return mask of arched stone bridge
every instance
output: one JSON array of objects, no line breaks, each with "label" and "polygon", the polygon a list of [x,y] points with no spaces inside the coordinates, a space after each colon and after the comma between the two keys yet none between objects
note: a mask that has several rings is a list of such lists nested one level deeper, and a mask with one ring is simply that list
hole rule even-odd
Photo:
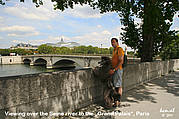
[{"label": "arched stone bridge", "polygon": [[26,56],[22,56],[22,61],[25,63],[29,63],[31,65],[46,65],[46,68],[53,68],[66,67],[70,66],[87,67],[91,67],[93,68],[97,66],[99,61],[101,60],[101,56],[85,56],[69,55],[30,55]]}]

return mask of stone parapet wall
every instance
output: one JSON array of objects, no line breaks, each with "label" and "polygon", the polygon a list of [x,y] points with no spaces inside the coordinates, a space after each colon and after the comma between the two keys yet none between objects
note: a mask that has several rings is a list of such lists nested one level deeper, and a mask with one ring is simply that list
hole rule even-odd
[{"label": "stone parapet wall", "polygon": [[174,65],[173,69],[175,70],[179,70],[179,59],[173,59],[172,61],[174,62]]},{"label": "stone parapet wall", "polygon": [[[11,112],[41,112],[39,111],[48,112],[67,112],[67,111],[71,112],[75,110],[96,102],[103,100],[102,96],[103,86],[100,80],[95,80],[95,79],[92,74],[92,69],[85,69],[83,70],[78,70],[71,72],[60,72],[46,73],[30,75],[19,76],[9,77],[0,78],[0,106],[1,112],[0,119],[6,118],[3,115],[4,111],[7,110]],[[38,117],[37,116],[33,119],[37,119]]]},{"label": "stone parapet wall", "polygon": [[163,75],[165,75],[179,68],[179,59],[174,59],[176,60],[165,61],[161,61],[149,62],[141,63],[132,65],[128,65],[125,69],[124,67],[123,80],[123,85],[124,91],[130,90],[131,89],[139,85],[140,84],[147,82],[150,80],[160,77]]}]

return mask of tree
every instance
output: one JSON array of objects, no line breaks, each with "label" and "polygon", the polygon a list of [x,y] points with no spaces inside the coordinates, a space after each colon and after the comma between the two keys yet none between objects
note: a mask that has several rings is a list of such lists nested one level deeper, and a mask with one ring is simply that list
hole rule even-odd
[{"label": "tree", "polygon": [[67,47],[60,47],[60,54],[70,54],[71,52],[71,50]]},{"label": "tree", "polygon": [[163,60],[168,59],[178,59],[179,57],[179,34],[177,36],[173,36],[169,38],[171,39],[166,41],[168,42],[165,42],[165,45],[164,43],[161,51],[160,56]]},{"label": "tree", "polygon": [[10,53],[10,49],[0,49],[0,55],[4,56],[8,56]]},{"label": "tree", "polygon": [[10,51],[19,55],[24,55],[29,53],[26,52],[27,50],[19,48],[12,50],[10,50]]},{"label": "tree", "polygon": [[[135,49],[138,49],[138,52],[141,58],[141,61],[145,62],[146,61],[152,61],[153,57],[161,46],[161,45],[166,36],[165,36],[163,31],[164,27],[170,27],[172,23],[174,14],[179,10],[179,1],[177,0],[50,0],[57,3],[54,5],[54,9],[59,9],[63,11],[64,10],[69,7],[73,8],[75,4],[89,4],[90,6],[94,8],[98,8],[101,12],[101,13],[110,12],[117,12],[122,17],[121,22],[126,28],[124,29],[125,33],[123,35],[123,39],[126,44]],[[140,18],[141,19],[143,23],[140,27],[141,28],[136,28],[137,25],[134,22],[134,17]],[[43,5],[43,0],[33,0],[37,7],[40,5]],[[170,36],[169,29],[165,29],[164,31]],[[3,0],[0,0],[0,4],[4,4]],[[165,37],[163,38],[159,38],[159,36]],[[24,2],[24,0],[19,1]]]},{"label": "tree", "polygon": [[41,45],[38,47],[38,52],[41,54],[53,54],[54,48],[51,46],[49,46],[45,44]]}]

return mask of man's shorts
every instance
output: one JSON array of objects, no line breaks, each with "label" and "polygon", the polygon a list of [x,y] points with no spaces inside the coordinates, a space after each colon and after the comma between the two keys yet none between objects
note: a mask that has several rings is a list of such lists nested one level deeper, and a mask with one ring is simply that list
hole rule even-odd
[{"label": "man's shorts", "polygon": [[117,69],[119,70],[115,71],[112,77],[114,87],[119,88],[117,87],[122,87],[122,76],[123,70]]}]

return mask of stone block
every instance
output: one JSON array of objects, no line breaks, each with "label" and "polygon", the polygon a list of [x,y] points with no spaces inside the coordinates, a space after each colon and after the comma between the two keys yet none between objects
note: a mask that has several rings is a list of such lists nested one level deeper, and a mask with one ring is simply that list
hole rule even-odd
[{"label": "stone block", "polygon": [[4,80],[3,82],[3,86],[4,84],[2,91],[3,89],[3,97],[2,97],[4,105],[4,108],[8,108],[12,106],[15,106],[19,103],[17,99],[16,94],[17,94],[15,90],[15,85],[14,85],[16,81],[17,80]]},{"label": "stone block", "polygon": [[32,102],[40,100],[40,79],[37,75],[37,77],[33,77],[29,79],[29,102]]},{"label": "stone block", "polygon": [[[17,113],[21,113],[23,115],[20,115],[16,118],[21,119],[25,119],[23,118],[28,119],[34,119],[32,116],[26,115],[32,112],[31,107],[30,109],[30,105],[28,102],[27,104],[23,104],[18,106],[16,106],[16,111]],[[24,114],[24,113],[25,113],[26,114]],[[24,116],[25,115],[25,118]]]},{"label": "stone block", "polygon": [[17,119],[19,117],[17,116],[11,116],[7,114],[10,113],[16,113],[16,107],[13,107],[9,108],[0,110],[0,119]]},{"label": "stone block", "polygon": [[56,94],[56,89],[55,80],[57,80],[53,78],[52,74],[48,73],[44,74],[44,72],[41,76],[40,74],[40,98],[43,99],[55,96]]},{"label": "stone block", "polygon": [[0,109],[4,109],[4,105],[5,107],[4,103],[4,99],[5,93],[4,94],[5,88],[3,88],[3,82],[5,81],[1,80],[0,81]]},{"label": "stone block", "polygon": [[20,78],[16,79],[15,90],[17,98],[17,100],[19,103],[20,104],[30,103],[29,102],[29,78],[27,77],[18,77]]}]

